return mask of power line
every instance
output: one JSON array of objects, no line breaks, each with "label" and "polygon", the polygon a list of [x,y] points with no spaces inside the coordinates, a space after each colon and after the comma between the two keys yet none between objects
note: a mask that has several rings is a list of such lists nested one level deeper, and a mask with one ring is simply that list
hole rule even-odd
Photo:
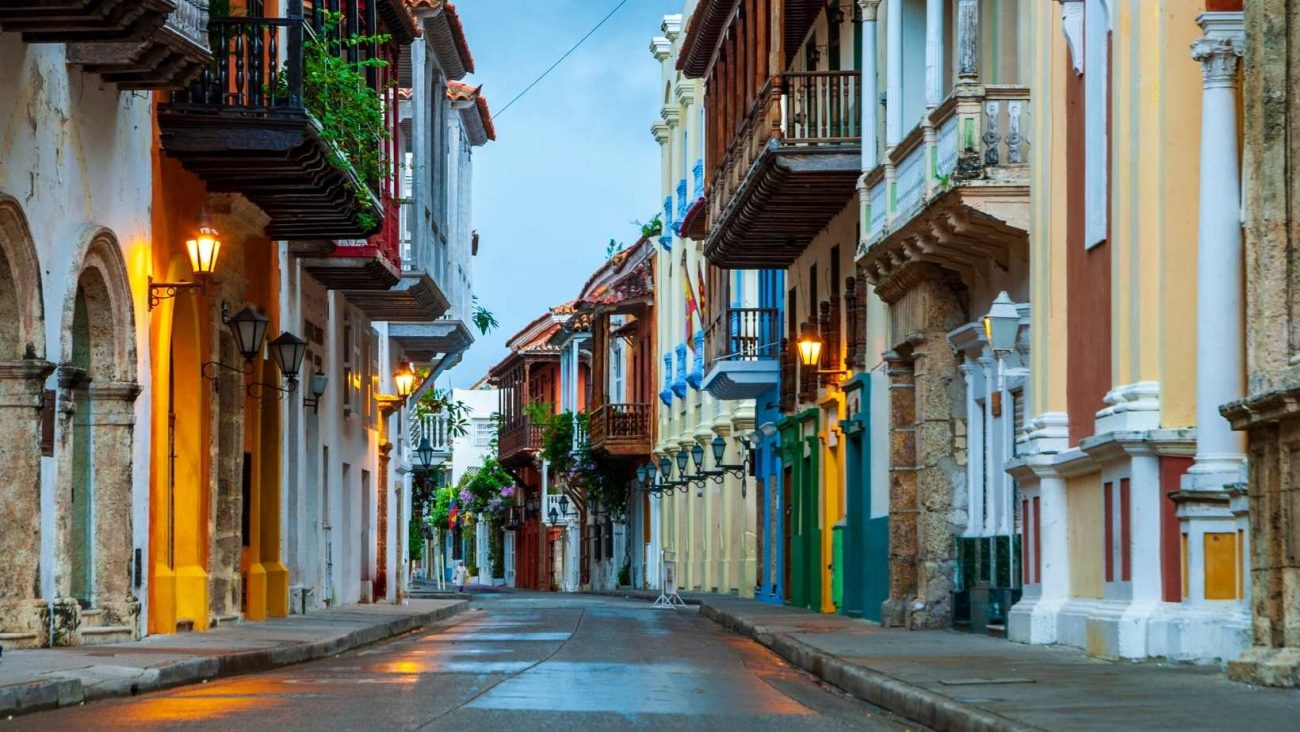
[{"label": "power line", "polygon": [[493,119],[499,119],[502,114],[544,79],[586,41],[593,35],[625,5],[629,0],[621,0],[618,4],[574,45],[530,84],[498,111],[493,112]]}]

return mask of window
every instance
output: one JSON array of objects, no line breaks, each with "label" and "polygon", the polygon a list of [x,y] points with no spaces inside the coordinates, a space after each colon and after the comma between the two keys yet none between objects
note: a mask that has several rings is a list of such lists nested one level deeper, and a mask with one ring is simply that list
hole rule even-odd
[{"label": "window", "polygon": [[343,378],[340,383],[341,392],[341,400],[345,417],[350,415],[354,406],[353,398],[355,373],[355,362],[353,352],[353,333],[350,315],[345,311],[342,338],[342,362]]},{"label": "window", "polygon": [[479,447],[485,447],[490,445],[492,440],[496,434],[496,428],[495,423],[491,420],[474,420],[473,425],[473,445]]}]

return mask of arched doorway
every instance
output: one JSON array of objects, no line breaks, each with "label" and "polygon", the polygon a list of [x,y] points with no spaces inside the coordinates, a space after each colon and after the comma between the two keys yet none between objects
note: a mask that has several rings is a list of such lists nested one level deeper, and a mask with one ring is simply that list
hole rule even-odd
[{"label": "arched doorway", "polygon": [[43,619],[46,603],[40,599],[40,532],[41,454],[47,446],[45,422],[53,416],[53,399],[45,399],[45,380],[53,367],[45,358],[42,280],[36,252],[21,205],[13,198],[0,194],[0,434],[4,435],[4,446],[0,448],[0,465],[4,465],[5,480],[0,481],[0,515],[26,517],[23,521],[8,521],[0,533],[0,634],[4,634],[6,648],[38,647],[45,644],[48,625]]},{"label": "arched doorway", "polygon": [[56,461],[55,610],[54,644],[113,641],[136,637],[140,605],[135,595],[134,540],[132,531],[134,402],[140,390],[135,382],[134,318],[131,292],[119,246],[112,234],[101,230],[90,237],[64,305],[62,356],[59,372],[60,428]]}]

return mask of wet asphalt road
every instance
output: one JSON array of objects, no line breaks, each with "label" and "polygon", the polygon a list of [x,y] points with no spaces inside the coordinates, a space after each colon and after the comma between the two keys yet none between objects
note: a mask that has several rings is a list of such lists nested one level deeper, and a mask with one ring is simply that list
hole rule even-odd
[{"label": "wet asphalt road", "polygon": [[598,730],[621,729],[782,730],[917,729],[815,680],[755,643],[721,629],[692,610],[676,612],[652,609],[648,603],[600,597],[520,594],[481,597],[452,625],[426,630],[318,662],[121,700],[104,701],[0,722],[0,731],[70,729],[344,730]]}]

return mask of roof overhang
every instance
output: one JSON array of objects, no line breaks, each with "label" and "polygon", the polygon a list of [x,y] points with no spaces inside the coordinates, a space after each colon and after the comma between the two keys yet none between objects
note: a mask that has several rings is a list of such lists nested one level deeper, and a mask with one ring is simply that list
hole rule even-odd
[{"label": "roof overhang", "polygon": [[423,322],[437,320],[450,309],[450,303],[429,275],[424,271],[404,272],[398,283],[390,290],[368,290],[344,291],[347,299],[376,321],[391,321]]},{"label": "roof overhang", "polygon": [[473,336],[464,322],[457,320],[440,320],[430,323],[389,323],[388,336],[401,347],[410,361],[432,363],[448,355],[463,353],[473,342]]},{"label": "roof overhang", "polygon": [[412,9],[419,21],[442,70],[448,79],[459,80],[474,72],[474,64],[459,16],[453,4],[439,0],[409,0]]}]

